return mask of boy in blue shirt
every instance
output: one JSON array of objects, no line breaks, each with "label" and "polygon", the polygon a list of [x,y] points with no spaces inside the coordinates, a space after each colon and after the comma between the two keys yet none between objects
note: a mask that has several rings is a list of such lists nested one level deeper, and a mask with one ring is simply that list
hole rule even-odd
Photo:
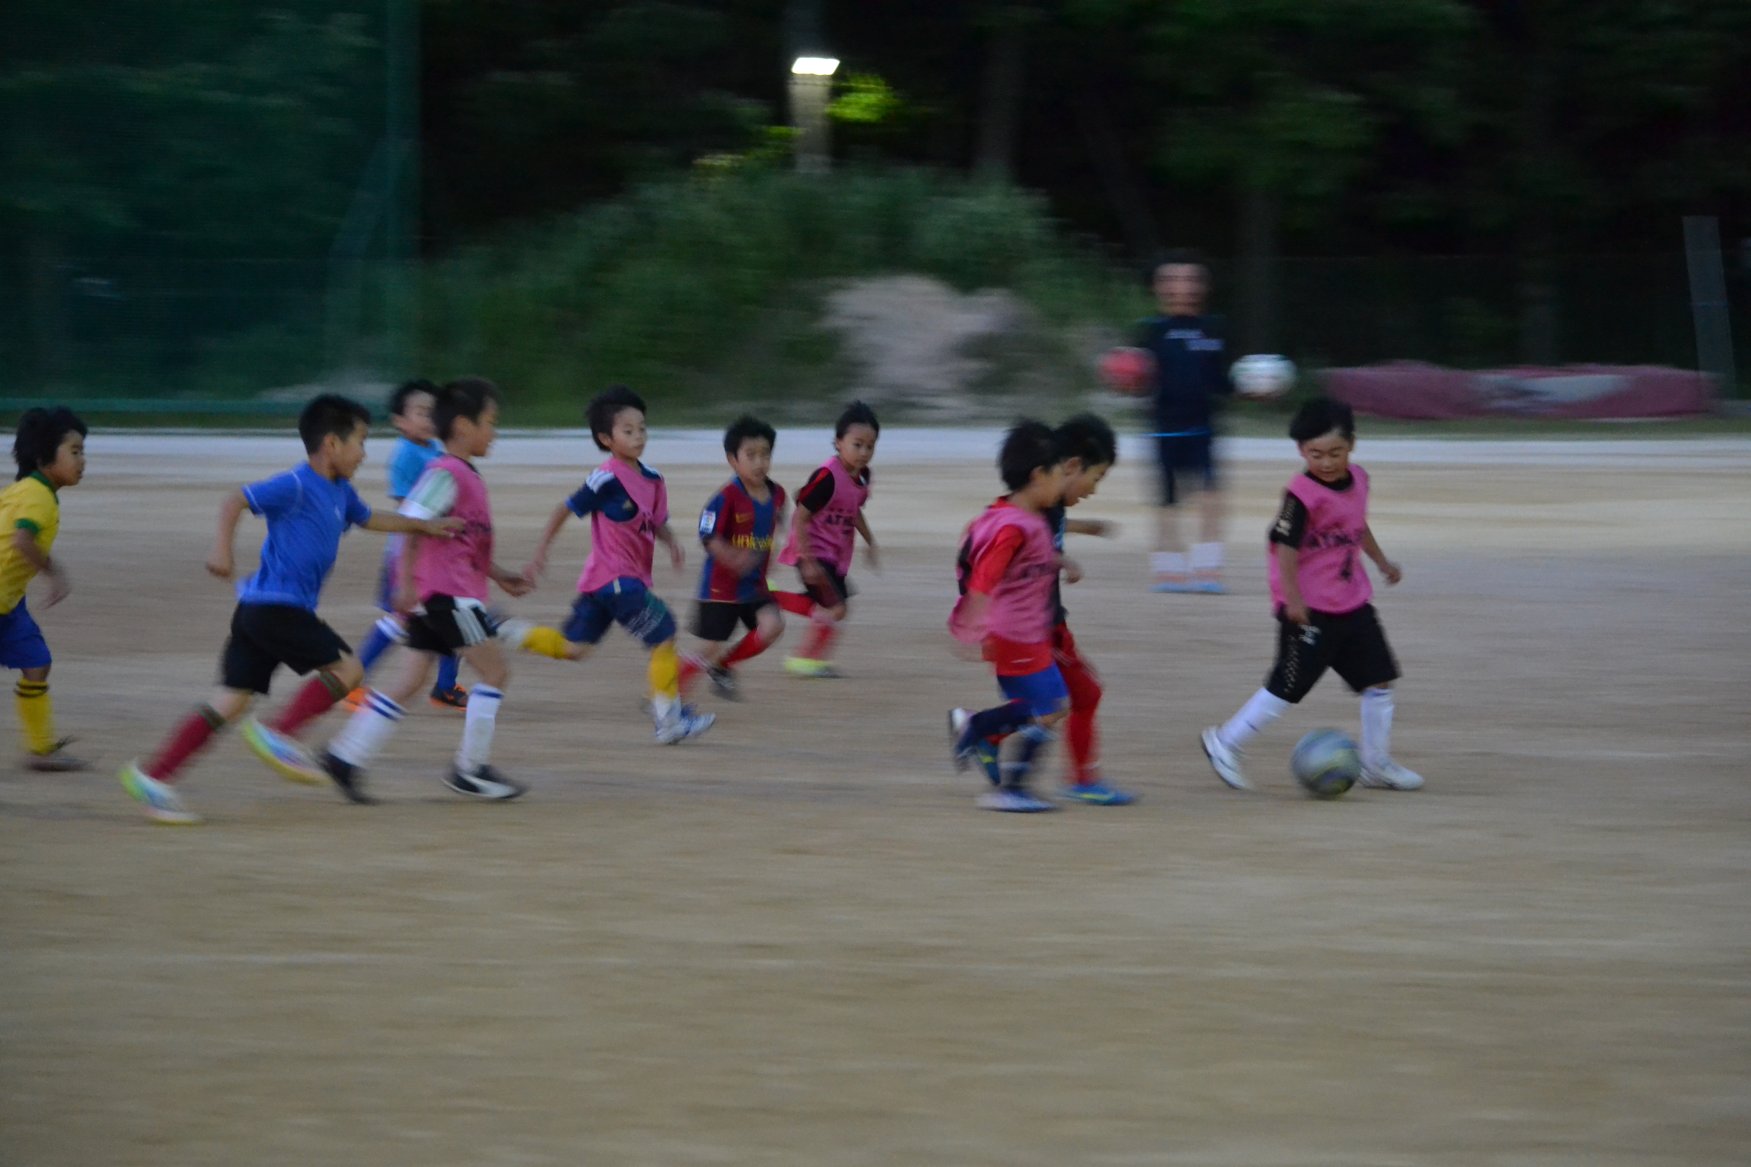
[{"label": "boy in blue shirt", "polygon": [[[442,443],[437,439],[432,415],[437,388],[430,380],[416,379],[400,385],[389,398],[390,421],[399,434],[390,458],[388,473],[388,496],[399,508],[428,465],[445,451]],[[392,537],[386,542],[377,605],[384,615],[375,623],[358,655],[365,674],[392,645],[405,642],[405,627],[393,606],[392,597],[403,540]],[[447,656],[440,658],[437,680],[430,694],[431,703],[442,708],[465,710],[468,691],[458,684],[459,658]],[[345,704],[355,709],[366,693],[360,687],[349,694]]]},{"label": "boy in blue shirt", "polygon": [[244,510],[264,516],[269,527],[256,572],[237,585],[238,601],[221,659],[221,687],[211,699],[183,720],[153,759],[128,763],[118,777],[152,820],[168,824],[197,823],[171,785],[181,768],[223,728],[245,714],[257,694],[267,694],[273,673],[283,663],[301,674],[316,672],[269,727],[251,718],[242,729],[246,743],[265,763],[290,780],[312,784],[326,782],[326,774],[291,735],[332,706],[362,678],[362,668],[346,643],[315,614],[320,590],[335,561],[340,538],[350,526],[447,538],[458,524],[455,520],[425,521],[369,510],[348,481],[364,460],[369,413],[362,405],[334,394],[312,399],[299,416],[299,433],[309,458],[292,470],[233,491],[221,505],[216,539],[206,564],[209,574],[228,580],[234,574],[234,532]]}]

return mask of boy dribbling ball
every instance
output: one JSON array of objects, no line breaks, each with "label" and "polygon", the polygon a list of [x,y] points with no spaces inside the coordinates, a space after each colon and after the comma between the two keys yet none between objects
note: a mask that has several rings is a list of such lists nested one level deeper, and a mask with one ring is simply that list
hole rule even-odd
[{"label": "boy dribbling ball", "polygon": [[1393,760],[1389,750],[1394,711],[1393,683],[1399,676],[1398,667],[1371,602],[1373,587],[1357,554],[1372,560],[1389,586],[1403,578],[1400,567],[1385,556],[1368,524],[1369,475],[1349,460],[1355,444],[1354,414],[1349,405],[1323,398],[1303,405],[1288,427],[1307,468],[1289,482],[1270,534],[1270,585],[1278,632],[1277,659],[1264,685],[1225,723],[1202,731],[1203,750],[1220,780],[1233,789],[1250,789],[1240,758],[1252,739],[1308,694],[1329,667],[1361,696],[1361,786],[1409,791],[1423,787],[1424,778]]}]

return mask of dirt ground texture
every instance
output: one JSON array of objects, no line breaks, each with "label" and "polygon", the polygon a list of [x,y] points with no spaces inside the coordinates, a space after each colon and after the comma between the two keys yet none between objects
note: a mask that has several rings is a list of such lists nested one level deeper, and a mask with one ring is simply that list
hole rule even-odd
[{"label": "dirt ground texture", "polygon": [[[181,784],[206,826],[171,830],[145,822],[113,778],[208,690],[232,599],[201,567],[222,490],[294,463],[295,439],[93,437],[87,482],[66,494],[60,545],[75,593],[40,619],[54,649],[57,713],[98,767],[69,777],[0,770],[0,1165],[256,1164],[1340,1165],[1720,1164],[1741,1162],[1751,1130],[1751,775],[1746,764],[1745,473],[1751,442],[1567,444],[1565,450],[1365,441],[1356,455],[1375,475],[1374,529],[1407,578],[1376,599],[1404,671],[1394,753],[1430,779],[1422,793],[1359,791],[1330,804],[1300,797],[1284,768],[1294,738],[1317,725],[1356,726],[1356,700],[1330,677],[1249,755],[1259,793],[1230,793],[1208,773],[1196,736],[1254,690],[1270,661],[1262,534],[1295,457],[1286,440],[1233,447],[1230,596],[1158,596],[1147,591],[1148,467],[1133,457],[1079,513],[1122,523],[1120,539],[1074,541],[1089,578],[1066,592],[1074,630],[1109,685],[1102,716],[1108,773],[1145,796],[1137,807],[1009,817],[974,809],[975,781],[947,767],[943,710],[995,700],[989,676],[950,655],[943,630],[956,532],[996,490],[992,433],[885,436],[869,516],[886,554],[881,574],[861,569],[838,682],[787,679],[774,652],[745,669],[745,693],[703,741],[657,748],[639,708],[645,664],[623,635],[583,666],[520,657],[499,721],[496,760],[534,789],[511,805],[465,803],[438,783],[461,729],[455,714],[420,708],[373,771],[378,808],[279,781],[228,737]],[[504,561],[521,565],[545,515],[598,456],[578,437],[507,438],[487,463]],[[346,538],[323,614],[355,641],[367,627],[381,537],[357,531]],[[655,440],[681,533],[726,473],[710,439]],[[547,587],[514,609],[556,618],[568,604],[584,535],[574,524]],[[775,475],[794,487],[827,450],[823,435],[785,433]],[[659,567],[658,586],[684,616],[698,555],[681,576]],[[375,439],[360,488],[379,498],[388,441]],[[239,558],[252,564],[260,523],[244,519]]]}]

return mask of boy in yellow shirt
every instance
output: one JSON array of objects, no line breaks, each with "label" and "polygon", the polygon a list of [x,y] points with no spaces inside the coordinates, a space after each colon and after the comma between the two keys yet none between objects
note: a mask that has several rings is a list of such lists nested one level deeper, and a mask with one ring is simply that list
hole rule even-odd
[{"label": "boy in yellow shirt", "polygon": [[52,658],[42,633],[26,607],[25,592],[30,581],[40,573],[51,582],[45,606],[52,607],[66,597],[71,587],[64,571],[50,554],[59,526],[58,490],[81,482],[85,464],[84,443],[88,428],[70,409],[31,408],[19,419],[13,449],[18,469],[15,483],[0,492],[0,666],[20,671],[14,697],[27,748],[26,767],[35,771],[60,772],[85,769],[86,763],[64,752],[69,739],[56,737],[48,680]]}]

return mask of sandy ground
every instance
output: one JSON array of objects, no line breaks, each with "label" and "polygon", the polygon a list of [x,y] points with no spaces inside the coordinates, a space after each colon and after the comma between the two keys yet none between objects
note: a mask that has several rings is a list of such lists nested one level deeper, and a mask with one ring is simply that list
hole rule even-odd
[{"label": "sandy ground", "polygon": [[[1751,1130],[1751,779],[1746,762],[1746,443],[1364,443],[1376,484],[1375,529],[1408,576],[1378,604],[1405,669],[1395,753],[1430,778],[1421,794],[1360,791],[1329,805],[1302,799],[1283,770],[1294,737],[1317,725],[1355,726],[1355,700],[1331,677],[1251,755],[1259,794],[1231,794],[1207,772],[1195,736],[1254,689],[1269,662],[1262,533],[1294,454],[1285,441],[1235,444],[1232,596],[1162,597],[1145,590],[1145,469],[1126,464],[1082,513],[1124,523],[1123,538],[1074,546],[1090,578],[1069,591],[1073,627],[1109,682],[1104,722],[1108,771],[1146,796],[1140,806],[1014,818],[974,810],[975,785],[946,766],[942,710],[992,698],[990,678],[948,654],[943,636],[955,532],[995,490],[990,435],[934,432],[884,438],[870,518],[887,551],[884,573],[863,572],[839,682],[792,681],[763,658],[706,740],[658,749],[637,709],[644,664],[623,637],[586,666],[520,660],[500,722],[498,759],[535,789],[514,805],[465,804],[437,782],[461,727],[453,714],[421,709],[376,769],[377,809],[278,781],[227,739],[183,783],[209,825],[181,832],[147,825],[112,779],[118,764],[153,745],[209,685],[231,600],[200,568],[221,489],[293,463],[295,440],[95,437],[87,483],[66,495],[61,546],[75,595],[45,614],[60,720],[100,765],[68,778],[0,771],[0,1165],[228,1164],[1369,1165],[1719,1164],[1741,1162]],[[575,437],[507,438],[489,463],[505,559],[521,563],[544,515],[595,457]],[[683,526],[725,473],[709,439],[680,435],[653,443]],[[366,628],[379,537],[355,532],[328,587],[325,615],[350,636]],[[809,431],[781,439],[781,481],[795,485],[826,447]],[[559,570],[522,613],[558,615],[573,577]],[[683,608],[693,569],[657,582]],[[379,496],[385,441],[360,485]],[[251,560],[260,525],[246,519],[238,547]]]}]

